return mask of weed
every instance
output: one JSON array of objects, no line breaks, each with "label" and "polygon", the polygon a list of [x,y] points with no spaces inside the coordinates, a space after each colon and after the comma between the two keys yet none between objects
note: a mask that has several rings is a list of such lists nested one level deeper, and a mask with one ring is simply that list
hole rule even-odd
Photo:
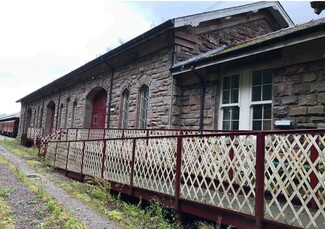
[{"label": "weed", "polygon": [[39,197],[42,198],[43,198],[45,191],[44,186],[42,180],[38,186],[38,188],[37,192]]},{"label": "weed", "polygon": [[54,216],[57,218],[59,218],[62,213],[62,208],[58,207],[56,207],[53,211]]},{"label": "weed", "polygon": [[45,213],[44,209],[41,208],[36,210],[36,215],[40,217],[42,217]]},{"label": "weed", "polygon": [[26,175],[21,171],[17,165],[15,165],[15,167],[18,179],[21,181],[25,183],[27,179]]},{"label": "weed", "polygon": [[71,229],[69,228],[74,229],[78,229],[78,223],[76,219],[74,218],[69,218],[67,222],[65,223],[65,227]]},{"label": "weed", "polygon": [[8,206],[6,201],[5,200],[1,195],[0,198],[0,228],[14,228],[13,224],[14,218],[13,213],[9,206]]},{"label": "weed", "polygon": [[111,198],[110,197],[111,184],[107,180],[95,177],[93,178],[88,178],[87,183],[88,181],[89,188],[91,189],[90,194],[91,197],[98,200],[103,201],[106,203],[108,203]]},{"label": "weed", "polygon": [[43,222],[39,224],[37,228],[40,229],[45,229],[46,228],[46,224]]},{"label": "weed", "polygon": [[47,207],[48,211],[53,212],[55,208],[55,204],[54,201],[50,200],[47,202]]},{"label": "weed", "polygon": [[219,227],[217,226],[219,225],[215,226],[213,224],[205,223],[207,222],[197,221],[199,222],[195,222],[195,227],[198,229],[217,229],[221,228]]},{"label": "weed", "polygon": [[16,189],[14,188],[1,188],[0,191],[0,197],[6,197]]}]

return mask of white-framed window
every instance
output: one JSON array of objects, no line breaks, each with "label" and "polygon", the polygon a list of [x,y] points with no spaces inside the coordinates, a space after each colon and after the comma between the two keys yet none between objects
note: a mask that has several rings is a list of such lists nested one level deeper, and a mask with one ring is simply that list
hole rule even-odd
[{"label": "white-framed window", "polygon": [[228,130],[238,130],[239,128],[239,112],[240,114],[239,107],[239,83],[240,75],[238,74],[234,74],[236,75],[232,75],[224,77],[223,81],[222,98],[223,118],[222,123],[223,129]]},{"label": "white-framed window", "polygon": [[272,127],[272,69],[267,69],[265,70],[258,70],[252,72],[252,97],[251,101],[252,115],[252,130],[270,130]]},{"label": "white-framed window", "polygon": [[222,78],[221,99],[220,108],[219,125],[221,129],[228,130],[267,130],[272,128],[272,69],[263,69],[261,70],[243,70],[237,73],[226,75]]},{"label": "white-framed window", "polygon": [[139,127],[142,129],[146,129],[147,125],[148,106],[149,91],[149,87],[147,85],[143,85],[140,90],[140,99],[139,121]]},{"label": "white-framed window", "polygon": [[130,93],[128,89],[125,89],[122,94],[121,107],[121,128],[128,128],[128,124],[129,108],[129,99]]}]

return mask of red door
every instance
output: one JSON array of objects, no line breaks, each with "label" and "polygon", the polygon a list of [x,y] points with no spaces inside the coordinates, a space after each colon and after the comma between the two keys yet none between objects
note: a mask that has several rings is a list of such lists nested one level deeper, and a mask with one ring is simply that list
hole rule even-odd
[{"label": "red door", "polygon": [[107,94],[105,90],[100,90],[94,98],[93,101],[93,105],[91,119],[91,128],[105,128],[106,110]]}]

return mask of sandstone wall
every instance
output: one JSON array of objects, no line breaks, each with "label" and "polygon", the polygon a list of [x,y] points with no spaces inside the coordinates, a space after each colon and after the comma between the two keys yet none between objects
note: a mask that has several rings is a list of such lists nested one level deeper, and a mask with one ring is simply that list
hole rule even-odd
[{"label": "sandstone wall", "polygon": [[274,70],[274,89],[273,93],[274,97],[274,105],[273,109],[274,115],[274,119],[288,119],[294,121],[296,128],[325,128],[325,61],[318,61],[316,62],[302,64],[286,67],[282,67]]},{"label": "sandstone wall", "polygon": [[[191,85],[183,86],[183,90],[182,95],[179,99],[179,103],[181,104],[181,113],[179,117],[179,126],[183,128],[192,129],[199,129],[201,100],[200,99],[201,95],[200,84]],[[216,112],[219,105],[219,97],[220,83],[219,79],[214,81],[209,81],[205,82],[206,91],[205,92],[203,123],[203,129],[217,129],[217,114]]]},{"label": "sandstone wall", "polygon": [[114,107],[114,111],[111,115],[111,127],[117,128],[120,127],[121,95],[126,88],[130,91],[129,116],[129,128],[139,128],[137,121],[138,117],[139,90],[141,86],[146,85],[149,87],[148,122],[148,128],[169,128],[169,120],[171,101],[171,91],[172,77],[169,69],[171,66],[172,52],[170,52],[171,47],[168,47],[147,55],[125,66],[116,69],[114,76],[114,80],[112,96],[112,106]]}]

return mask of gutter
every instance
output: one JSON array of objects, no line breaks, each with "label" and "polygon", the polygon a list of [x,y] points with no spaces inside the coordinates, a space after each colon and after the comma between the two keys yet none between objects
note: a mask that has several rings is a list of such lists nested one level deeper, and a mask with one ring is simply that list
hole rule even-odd
[{"label": "gutter", "polygon": [[110,121],[111,111],[112,95],[113,82],[114,74],[115,73],[114,69],[109,63],[105,61],[104,57],[102,57],[102,62],[108,66],[111,70],[110,88],[109,93],[108,111],[107,114],[107,129],[111,128],[110,127]]},{"label": "gutter", "polygon": [[27,116],[28,104],[29,103],[23,100],[21,101],[25,103],[25,104],[24,119],[22,131],[22,134],[27,134],[27,132],[25,133],[26,124]]},{"label": "gutter", "polygon": [[197,76],[200,81],[200,112],[199,129],[203,130],[204,112],[204,105],[206,90],[206,86],[203,77],[195,70],[195,66],[193,64],[191,67],[191,72],[196,76]]}]

